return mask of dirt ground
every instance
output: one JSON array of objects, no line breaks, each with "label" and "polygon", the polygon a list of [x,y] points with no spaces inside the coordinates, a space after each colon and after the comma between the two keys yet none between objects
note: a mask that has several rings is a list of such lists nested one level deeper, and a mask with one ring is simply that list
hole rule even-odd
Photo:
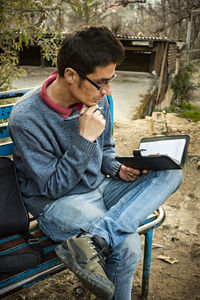
[{"label": "dirt ground", "polygon": [[[120,154],[131,154],[132,149],[137,147],[142,136],[152,136],[152,133],[159,135],[166,134],[172,135],[177,134],[187,134],[191,137],[186,164],[183,170],[184,178],[181,188],[165,202],[164,207],[166,214],[166,218],[162,226],[154,231],[153,247],[151,265],[151,271],[149,287],[149,300],[153,299],[160,300],[187,300],[195,300],[200,299],[200,242],[199,238],[200,234],[200,170],[199,166],[200,156],[200,122],[194,123],[179,118],[172,114],[165,115],[161,114],[161,118],[153,116],[155,120],[137,120],[128,124],[116,123],[115,135],[117,138],[117,149]],[[135,276],[133,292],[133,299],[139,299],[141,287],[142,261]],[[159,119],[162,119],[161,123]]]},{"label": "dirt ground", "polygon": [[[200,196],[200,122],[194,123],[187,120],[179,118],[173,114],[155,113],[152,118],[148,117],[133,121],[125,121],[115,120],[114,133],[117,151],[121,155],[132,155],[132,150],[138,147],[140,139],[144,137],[159,135],[165,135],[188,134],[190,139],[186,164],[183,170],[184,178],[183,183],[179,190],[167,200],[163,206],[166,213],[166,217],[164,223],[154,231],[153,247],[151,263],[151,270],[149,286],[149,300],[200,300]],[[70,271],[66,270],[46,280],[4,299],[11,300],[17,299],[26,300],[32,299],[69,300],[81,299],[91,300],[96,298],[89,294]],[[132,299],[140,299],[142,277],[142,258],[134,277]],[[143,235],[142,237],[142,246],[143,244]]]}]

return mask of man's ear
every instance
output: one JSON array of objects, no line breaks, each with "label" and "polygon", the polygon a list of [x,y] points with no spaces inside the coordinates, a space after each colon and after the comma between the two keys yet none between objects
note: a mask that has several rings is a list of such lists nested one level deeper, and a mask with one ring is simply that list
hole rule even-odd
[{"label": "man's ear", "polygon": [[67,82],[67,83],[72,84],[76,81],[74,80],[77,80],[77,75],[76,71],[71,68],[66,68],[64,72],[64,77]]}]

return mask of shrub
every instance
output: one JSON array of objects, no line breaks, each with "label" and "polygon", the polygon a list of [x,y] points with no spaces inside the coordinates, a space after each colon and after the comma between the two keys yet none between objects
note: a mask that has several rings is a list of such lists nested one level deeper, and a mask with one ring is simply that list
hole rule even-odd
[{"label": "shrub", "polygon": [[196,122],[200,121],[200,110],[189,110],[191,111],[187,111],[180,114],[181,117],[186,118],[194,122]]},{"label": "shrub", "polygon": [[172,79],[171,83],[171,87],[174,93],[174,98],[176,103],[180,104],[184,101],[189,101],[189,100],[191,96],[191,91],[195,90],[194,89],[194,85],[192,82],[192,76],[195,70],[195,68],[193,64],[192,63],[187,65],[184,68],[180,69],[177,75]]}]

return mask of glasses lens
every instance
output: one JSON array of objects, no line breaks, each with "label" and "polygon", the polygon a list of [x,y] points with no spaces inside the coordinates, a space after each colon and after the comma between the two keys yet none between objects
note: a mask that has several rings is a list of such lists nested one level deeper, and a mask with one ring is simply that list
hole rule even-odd
[{"label": "glasses lens", "polygon": [[87,80],[99,90],[103,87],[107,85],[113,81],[117,76],[117,74],[113,75],[113,77],[109,80],[104,83],[105,84],[99,85],[97,84],[81,72],[77,70],[76,71],[82,78]]},{"label": "glasses lens", "polygon": [[109,80],[100,86],[101,88],[111,83],[117,76],[117,74],[114,74],[116,75],[112,75],[114,76]]}]

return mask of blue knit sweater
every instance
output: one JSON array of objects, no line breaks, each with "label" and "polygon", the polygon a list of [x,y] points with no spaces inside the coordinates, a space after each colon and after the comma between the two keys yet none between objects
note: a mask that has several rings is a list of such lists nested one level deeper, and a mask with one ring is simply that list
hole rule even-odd
[{"label": "blue knit sweater", "polygon": [[[20,186],[24,200],[29,211],[36,216],[44,209],[46,205],[66,195],[78,194],[88,192],[97,188],[108,174],[115,177],[120,165],[114,158],[116,154],[114,147],[115,145],[112,136],[112,127],[110,113],[107,98],[103,97],[99,103],[99,106],[103,106],[102,113],[106,121],[106,128],[99,138],[93,143],[80,136],[78,125],[78,118],[71,120],[67,120],[53,110],[42,101],[39,94],[39,88],[36,88],[21,98],[14,107],[10,116],[9,125],[10,134],[15,146],[14,155],[14,161],[17,169]],[[77,111],[73,111],[71,116],[77,113]]]}]

